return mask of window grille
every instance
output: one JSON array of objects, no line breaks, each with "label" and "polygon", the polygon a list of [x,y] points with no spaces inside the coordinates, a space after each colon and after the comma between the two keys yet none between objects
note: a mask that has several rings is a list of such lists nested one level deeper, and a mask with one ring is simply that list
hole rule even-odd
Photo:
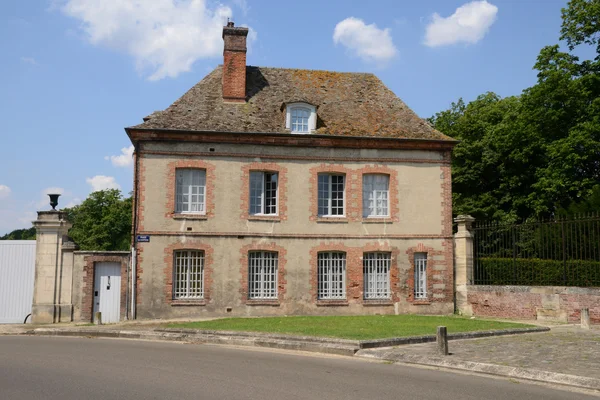
[{"label": "window grille", "polygon": [[202,169],[176,169],[176,212],[183,213],[205,213],[206,181],[206,171]]},{"label": "window grille", "polygon": [[203,283],[204,273],[204,261],[205,259],[203,251],[186,250],[184,251],[178,251],[174,252],[174,267],[173,272],[174,276],[173,283],[173,299],[202,299],[204,296],[204,287]]},{"label": "window grille", "polygon": [[346,299],[346,254],[342,252],[323,252],[318,254],[318,299]]},{"label": "window grille", "polygon": [[364,253],[363,258],[364,293],[364,299],[387,299],[391,297],[390,282],[390,276],[391,254],[382,252],[375,252],[371,253]]},{"label": "window grille", "polygon": [[363,177],[363,217],[384,217],[389,216],[389,176],[382,174],[365,174]]},{"label": "window grille", "polygon": [[277,215],[278,173],[275,172],[250,171],[250,215]]},{"label": "window grille", "polygon": [[248,261],[248,278],[249,290],[248,295],[250,299],[277,299],[277,284],[278,252],[257,251],[249,252]]},{"label": "window grille", "polygon": [[345,175],[318,174],[318,216],[344,216],[344,197],[345,187],[344,183]]},{"label": "window grille", "polygon": [[414,280],[415,284],[414,289],[416,299],[422,299],[427,298],[427,277],[426,273],[427,261],[427,253],[415,253],[414,258],[415,271],[414,276]]},{"label": "window grille", "polygon": [[310,109],[299,107],[295,107],[291,109],[291,132],[309,132],[309,120],[311,113]]}]

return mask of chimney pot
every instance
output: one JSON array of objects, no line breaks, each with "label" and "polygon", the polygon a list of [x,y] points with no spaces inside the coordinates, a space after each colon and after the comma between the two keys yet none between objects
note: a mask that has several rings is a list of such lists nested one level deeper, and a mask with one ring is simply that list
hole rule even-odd
[{"label": "chimney pot", "polygon": [[224,57],[222,79],[222,89],[224,101],[235,102],[245,102],[246,96],[246,57],[247,47],[246,43],[248,32],[248,28],[240,27],[234,27],[234,21],[228,21],[226,26],[223,29],[224,50],[223,55]]}]

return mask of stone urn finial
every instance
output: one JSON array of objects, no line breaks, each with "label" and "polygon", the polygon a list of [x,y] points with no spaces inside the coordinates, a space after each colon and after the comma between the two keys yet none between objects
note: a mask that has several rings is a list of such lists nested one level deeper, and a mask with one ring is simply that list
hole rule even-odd
[{"label": "stone urn finial", "polygon": [[56,211],[56,207],[58,204],[58,199],[60,196],[60,194],[48,194],[48,195],[50,199],[50,206],[51,206],[53,211]]}]

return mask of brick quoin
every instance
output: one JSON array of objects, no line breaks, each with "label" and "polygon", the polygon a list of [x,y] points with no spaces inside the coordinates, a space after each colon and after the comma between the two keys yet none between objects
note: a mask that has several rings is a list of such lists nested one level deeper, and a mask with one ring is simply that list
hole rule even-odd
[{"label": "brick quoin", "polygon": [[[253,219],[260,220],[268,220],[283,221],[287,220],[287,186],[288,180],[287,175],[288,169],[280,164],[274,163],[255,162],[241,166],[241,186],[240,190],[241,208],[241,213],[240,218],[243,220]],[[277,206],[278,214],[273,216],[269,215],[259,216],[249,215],[250,175],[251,171],[278,172],[278,191]]]},{"label": "brick quoin", "polygon": [[[248,305],[279,305],[283,302],[286,291],[286,263],[287,261],[286,256],[287,252],[285,248],[280,246],[273,242],[269,243],[254,242],[245,246],[240,249],[240,290],[242,303]],[[277,252],[278,256],[277,275],[278,282],[277,293],[277,299],[249,299],[248,254],[251,251],[266,251]]]},{"label": "brick quoin", "polygon": [[[213,282],[213,249],[210,245],[194,240],[187,240],[186,243],[177,242],[165,247],[164,252],[164,262],[165,266],[163,270],[164,282],[164,293],[165,303],[172,305],[204,305],[210,301]],[[196,300],[173,300],[173,274],[174,252],[180,250],[204,251],[204,271],[203,276],[204,298]]]},{"label": "brick quoin", "polygon": [[[399,215],[398,196],[397,196],[399,184],[398,183],[398,171],[383,165],[374,165],[372,166],[366,166],[356,171],[358,174],[358,182],[360,183],[360,187],[358,195],[358,207],[363,221],[392,222],[399,222]],[[388,200],[389,204],[389,211],[390,215],[389,218],[368,218],[362,217],[363,203],[363,198],[362,194],[363,188],[362,184],[363,182],[363,174],[381,174],[389,176],[389,196]]]},{"label": "brick quoin", "polygon": [[214,201],[215,185],[215,166],[202,160],[177,160],[169,163],[167,169],[167,193],[165,209],[165,217],[170,218],[177,217],[181,214],[175,212],[176,206],[175,201],[176,179],[176,173],[177,169],[201,169],[206,171],[206,185],[205,208],[205,214],[185,214],[185,218],[192,219],[205,219],[214,217],[214,211],[215,205]]},{"label": "brick quoin", "polygon": [[[359,193],[360,187],[358,180],[358,173],[348,168],[341,165],[327,164],[321,164],[321,165],[311,168],[309,172],[310,199],[309,203],[310,221],[359,221],[362,217],[362,211],[359,207],[359,203],[358,196],[363,194]],[[338,174],[345,175],[345,195],[344,199],[345,205],[345,217],[318,217],[318,175],[322,173]]]},{"label": "brick quoin", "polygon": [[442,235],[447,236],[452,236],[452,189],[451,168],[450,164],[451,158],[451,152],[443,152],[443,158],[444,162],[440,168],[441,172],[442,206],[441,216],[442,226]]},{"label": "brick quoin", "polygon": [[96,255],[92,256],[85,256],[83,270],[82,299],[81,320],[93,322],[93,306],[94,298],[95,270],[96,264],[102,262],[110,262],[119,263],[121,266],[120,276],[121,274],[120,301],[120,319],[124,320],[127,313],[127,303],[126,299],[127,289],[127,272],[128,256],[108,255]]},{"label": "brick quoin", "polygon": [[[436,250],[431,247],[427,247],[420,243],[416,246],[406,250],[410,267],[408,271],[407,284],[408,289],[407,298],[408,303],[416,304],[429,304],[435,302],[453,302],[453,265],[451,261],[452,251],[452,239],[447,239],[442,243],[444,250]],[[426,268],[427,288],[427,299],[415,299],[414,295],[415,283],[415,266],[414,259],[415,253],[427,253],[427,264]],[[434,289],[434,284],[445,284],[445,289]],[[434,270],[437,265],[442,265],[446,268],[442,270]],[[443,256],[443,260],[436,260],[434,256]],[[434,275],[441,276],[441,279],[434,279]],[[443,295],[441,298],[434,296],[434,294]]]}]

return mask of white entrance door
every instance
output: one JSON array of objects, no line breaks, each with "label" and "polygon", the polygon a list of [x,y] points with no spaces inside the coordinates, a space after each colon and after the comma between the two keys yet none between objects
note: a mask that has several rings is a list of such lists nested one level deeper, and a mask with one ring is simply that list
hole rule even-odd
[{"label": "white entrance door", "polygon": [[94,306],[94,319],[96,312],[101,312],[102,323],[114,323],[119,322],[120,316],[120,302],[121,280],[120,271],[121,273],[121,265],[117,263],[102,262],[95,265]]}]

